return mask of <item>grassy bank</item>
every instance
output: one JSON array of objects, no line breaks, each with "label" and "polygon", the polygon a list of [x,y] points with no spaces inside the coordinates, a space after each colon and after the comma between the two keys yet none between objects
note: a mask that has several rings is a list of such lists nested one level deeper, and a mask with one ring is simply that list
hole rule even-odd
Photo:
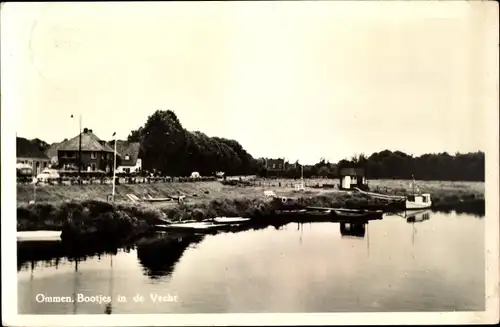
[{"label": "grassy bank", "polygon": [[[38,230],[63,230],[66,236],[93,235],[102,238],[127,238],[150,232],[156,224],[163,224],[166,218],[171,221],[188,220],[198,221],[219,216],[268,217],[276,209],[282,206],[282,197],[288,198],[286,206],[291,208],[309,206],[336,207],[345,207],[352,208],[378,206],[383,202],[352,192],[346,192],[333,189],[312,188],[298,193],[294,189],[293,180],[283,180],[280,188],[277,180],[254,181],[252,185],[244,184],[224,185],[219,182],[136,184],[116,186],[116,203],[104,202],[111,188],[106,185],[59,186],[46,186],[37,188],[37,204],[26,203],[33,198],[33,186],[18,185],[17,231]],[[431,193],[434,209],[449,211],[471,212],[484,215],[484,183],[446,182],[418,182],[421,191]],[[186,195],[185,204],[170,202],[150,204],[125,202],[128,192],[140,197],[150,195],[154,197],[162,197],[176,195]],[[382,193],[403,193],[409,191],[409,181],[370,181],[371,188]],[[279,198],[273,202],[263,194],[265,190],[273,190]],[[333,180],[326,180],[326,184],[332,184]],[[267,181],[277,185],[266,185]]]}]

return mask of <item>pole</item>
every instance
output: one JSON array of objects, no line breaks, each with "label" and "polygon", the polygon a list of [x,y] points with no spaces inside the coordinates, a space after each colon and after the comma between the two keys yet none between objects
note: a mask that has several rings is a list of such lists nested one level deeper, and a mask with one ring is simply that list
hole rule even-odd
[{"label": "pole", "polygon": [[112,200],[114,203],[115,193],[115,188],[116,170],[116,142],[117,144],[116,138],[116,134],[114,134],[114,157],[113,174],[113,179],[112,196]]},{"label": "pole", "polygon": [[78,174],[81,179],[81,156],[82,148],[81,150],[82,142],[82,132],[81,125],[82,117],[80,113],[79,116],[79,143],[78,160]]}]

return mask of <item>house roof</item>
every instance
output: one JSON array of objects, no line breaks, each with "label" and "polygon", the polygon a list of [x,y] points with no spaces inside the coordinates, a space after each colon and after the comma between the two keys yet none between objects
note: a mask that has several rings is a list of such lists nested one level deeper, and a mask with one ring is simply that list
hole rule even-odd
[{"label": "house roof", "polygon": [[362,168],[344,168],[340,169],[340,176],[364,176],[364,169]]},{"label": "house roof", "polygon": [[57,143],[57,142],[52,144],[46,149],[45,154],[50,158],[57,157],[59,148],[63,145],[64,142],[61,142]]},{"label": "house roof", "polygon": [[[81,151],[95,151],[114,152],[114,150],[105,142],[101,140],[90,130],[85,129],[81,134]],[[56,150],[61,151],[79,151],[79,134],[73,138],[67,141],[62,143],[60,147]]]},{"label": "house roof", "polygon": [[[140,146],[140,142],[130,142],[119,140],[118,139],[116,147],[117,151],[117,155],[119,155],[121,159],[120,164],[122,166],[135,166],[136,163],[139,156]],[[112,148],[114,147],[114,141],[108,142],[108,146]],[[129,156],[129,160],[125,160],[127,154]]]},{"label": "house roof", "polygon": [[280,159],[266,159],[266,161],[268,165],[271,164],[284,164],[284,159],[282,158],[278,158]]},{"label": "house roof", "polygon": [[19,158],[29,158],[44,159],[48,159],[48,158],[36,145],[32,143],[27,139],[21,137],[17,137],[16,144],[16,156]]}]

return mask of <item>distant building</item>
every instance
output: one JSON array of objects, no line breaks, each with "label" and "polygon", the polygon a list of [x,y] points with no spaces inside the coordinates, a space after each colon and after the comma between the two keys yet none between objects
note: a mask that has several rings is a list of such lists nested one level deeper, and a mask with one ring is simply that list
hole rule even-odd
[{"label": "distant building", "polygon": [[51,160],[34,144],[25,138],[17,137],[16,142],[16,157],[17,167],[23,170],[23,174],[30,174],[34,177],[43,171],[43,169],[47,168]]},{"label": "distant building", "polygon": [[342,168],[339,173],[340,185],[341,189],[351,189],[355,187],[362,189],[367,189],[367,181],[365,176],[365,172],[363,168]]},{"label": "distant building", "polygon": [[66,139],[65,141],[58,143],[54,143],[49,146],[46,150],[45,153],[50,160],[51,164],[57,164],[58,162],[58,151],[61,146],[64,142],[68,141]]},{"label": "distant building", "polygon": [[[112,172],[114,160],[114,150],[104,141],[100,139],[93,133],[91,129],[85,128],[81,134],[81,171],[94,172],[98,171],[107,172]],[[57,150],[57,155],[59,166],[64,169],[74,169],[78,167],[78,162],[80,135],[78,135],[61,144]]]},{"label": "distant building", "polygon": [[[142,170],[142,161],[140,157],[139,159],[140,143],[138,142],[129,142],[117,140],[116,148],[117,154],[117,164],[116,173],[133,173],[138,172]],[[114,150],[114,141],[112,141],[107,144]]]},{"label": "distant building", "polygon": [[277,159],[265,159],[265,166],[268,171],[273,171],[278,172],[285,171],[285,159],[281,158]]}]

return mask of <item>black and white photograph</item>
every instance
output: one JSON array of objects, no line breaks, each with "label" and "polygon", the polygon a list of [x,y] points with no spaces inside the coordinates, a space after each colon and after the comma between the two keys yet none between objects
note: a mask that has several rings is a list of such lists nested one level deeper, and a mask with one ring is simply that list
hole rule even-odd
[{"label": "black and white photograph", "polygon": [[177,1],[159,2],[1,3],[2,294],[3,324],[13,326],[170,325],[467,324],[499,322],[499,187],[499,151],[498,2],[488,1]]}]

